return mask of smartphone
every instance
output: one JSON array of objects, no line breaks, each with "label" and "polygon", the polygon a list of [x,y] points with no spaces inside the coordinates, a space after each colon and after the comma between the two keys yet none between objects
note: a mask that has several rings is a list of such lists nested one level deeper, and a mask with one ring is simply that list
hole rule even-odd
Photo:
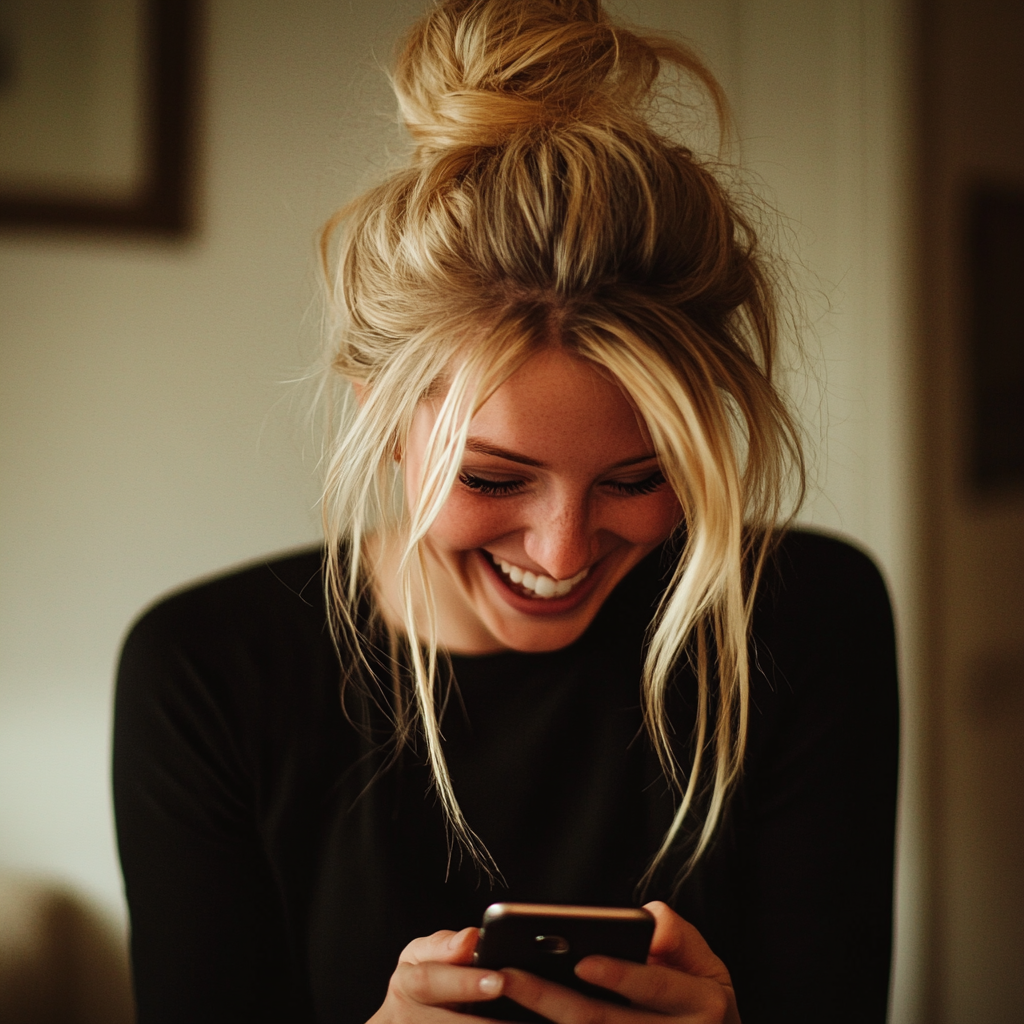
[{"label": "smartphone", "polygon": [[[484,913],[473,966],[495,969],[516,967],[599,999],[626,1005],[628,1001],[621,995],[578,979],[573,971],[578,961],[591,954],[600,954],[641,963],[646,962],[654,927],[654,917],[644,909],[520,903],[494,903]],[[546,1019],[504,997],[476,1004],[471,1011],[481,1016],[508,1021],[537,1022]]]}]

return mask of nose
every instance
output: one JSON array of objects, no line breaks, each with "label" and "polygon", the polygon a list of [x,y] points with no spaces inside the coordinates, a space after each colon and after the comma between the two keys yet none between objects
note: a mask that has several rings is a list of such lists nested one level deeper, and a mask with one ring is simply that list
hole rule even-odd
[{"label": "nose", "polygon": [[538,510],[535,520],[528,525],[524,537],[524,549],[529,558],[549,576],[556,580],[569,579],[594,562],[596,557],[597,539],[589,525],[586,501],[564,497]]}]

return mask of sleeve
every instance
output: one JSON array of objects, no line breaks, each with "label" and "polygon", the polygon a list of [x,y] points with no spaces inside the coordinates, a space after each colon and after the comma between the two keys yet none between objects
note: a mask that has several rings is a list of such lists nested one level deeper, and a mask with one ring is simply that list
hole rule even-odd
[{"label": "sleeve", "polygon": [[114,720],[113,787],[118,840],[131,923],[131,952],[139,1024],[174,1022],[284,1021],[298,1019],[290,992],[288,951],[281,901],[260,843],[237,691],[203,665],[201,645],[185,649],[179,598],[148,613],[132,630],[124,646],[118,674]]},{"label": "sleeve", "polygon": [[758,653],[771,692],[762,691],[753,715],[773,705],[772,719],[750,761],[744,871],[745,933],[736,977],[739,1006],[744,1024],[772,1021],[884,1024],[887,1014],[891,945],[894,840],[899,732],[895,636],[886,588],[875,566],[857,550],[825,538],[805,537],[783,551],[784,570]]}]

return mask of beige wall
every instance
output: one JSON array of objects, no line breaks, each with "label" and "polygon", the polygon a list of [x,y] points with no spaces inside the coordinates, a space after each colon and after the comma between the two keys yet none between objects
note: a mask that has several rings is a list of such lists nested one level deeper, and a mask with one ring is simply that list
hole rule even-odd
[{"label": "beige wall", "polygon": [[121,636],[136,612],[163,590],[220,566],[317,538],[315,444],[302,421],[307,391],[289,383],[305,373],[316,356],[318,325],[313,257],[315,231],[332,209],[382,165],[391,105],[372,53],[388,54],[393,35],[420,4],[223,2],[208,4],[202,223],[194,241],[175,243],[8,234],[0,238],[0,838],[0,865],[46,870],[73,879],[116,909],[122,904],[107,801],[108,714],[113,668]]},{"label": "beige wall", "polygon": [[[0,242],[0,515],[0,864],[44,869],[72,879],[117,909],[121,898],[112,844],[106,781],[110,681],[119,640],[136,610],[166,588],[223,565],[316,538],[315,441],[302,424],[306,390],[290,384],[315,358],[318,330],[311,246],[317,226],[331,209],[384,166],[383,144],[399,145],[387,119],[392,109],[371,52],[386,60],[391,38],[419,3],[210,0],[208,20],[202,228],[184,245],[6,235]],[[855,537],[880,559],[894,590],[908,668],[908,776],[903,833],[898,1018],[915,1020],[919,907],[915,662],[905,289],[906,39],[901,4],[875,0],[793,0],[765,5],[746,0],[622,0],[616,7],[639,22],[682,30],[706,50],[731,92],[738,114],[739,155],[783,214],[781,239],[807,297],[810,356],[821,369],[793,381],[819,455],[807,518]]]}]

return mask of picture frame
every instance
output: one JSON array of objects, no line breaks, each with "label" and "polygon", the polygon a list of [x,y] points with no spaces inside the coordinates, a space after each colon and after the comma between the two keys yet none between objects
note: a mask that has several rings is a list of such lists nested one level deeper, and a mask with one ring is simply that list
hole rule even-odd
[{"label": "picture frame", "polygon": [[1024,187],[1018,183],[974,182],[967,195],[967,231],[966,246],[969,305],[968,355],[970,414],[970,474],[975,493],[984,496],[1024,490],[1024,319],[1019,305],[1024,274]]},{"label": "picture frame", "polygon": [[41,229],[184,237],[195,229],[200,0],[83,0],[55,5],[34,5],[32,0],[7,5],[10,23],[0,27],[7,34],[0,55],[0,130],[9,136],[5,145],[0,134],[0,228],[21,230]]}]

